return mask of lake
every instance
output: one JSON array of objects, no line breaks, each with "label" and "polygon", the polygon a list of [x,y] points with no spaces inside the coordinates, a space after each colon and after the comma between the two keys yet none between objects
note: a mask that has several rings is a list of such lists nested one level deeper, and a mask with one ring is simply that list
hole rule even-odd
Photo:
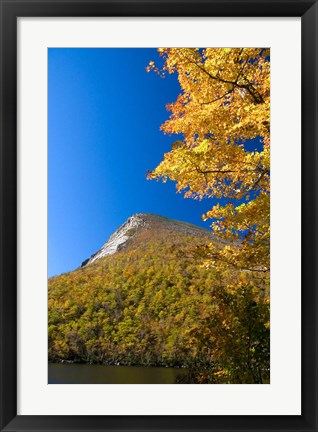
[{"label": "lake", "polygon": [[187,374],[187,370],[181,368],[159,367],[118,366],[99,365],[48,363],[48,383],[51,384],[175,384],[178,377],[183,376]]}]

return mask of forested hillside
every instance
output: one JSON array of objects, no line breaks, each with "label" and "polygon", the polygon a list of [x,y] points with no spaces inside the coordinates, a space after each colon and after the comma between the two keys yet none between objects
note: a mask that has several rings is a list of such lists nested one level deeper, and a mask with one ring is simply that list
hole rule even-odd
[{"label": "forested hillside", "polygon": [[251,281],[236,273],[232,272],[221,274],[217,271],[200,265],[200,258],[196,256],[203,246],[212,241],[216,248],[221,248],[222,244],[206,230],[155,216],[144,217],[148,224],[136,228],[127,241],[117,252],[76,270],[50,279],[49,284],[49,360],[108,364],[182,366],[189,369],[189,382],[260,382],[268,377],[269,363],[269,301],[265,284],[262,290],[255,290]]}]

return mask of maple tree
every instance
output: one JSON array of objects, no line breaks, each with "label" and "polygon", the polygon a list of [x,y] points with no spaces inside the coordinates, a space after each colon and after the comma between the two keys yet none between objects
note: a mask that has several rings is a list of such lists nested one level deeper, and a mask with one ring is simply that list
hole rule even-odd
[{"label": "maple tree", "polygon": [[[183,141],[176,141],[161,163],[147,175],[149,179],[175,180],[178,192],[184,191],[184,197],[198,199],[207,198],[227,199],[226,205],[217,204],[202,217],[211,220],[213,230],[229,242],[221,249],[211,245],[200,251],[205,258],[205,266],[211,266],[222,269],[229,268],[243,272],[251,272],[261,279],[269,279],[269,252],[270,230],[269,218],[270,200],[270,72],[269,49],[253,48],[208,48],[203,50],[191,48],[159,48],[159,53],[164,63],[161,69],[151,60],[146,71],[153,70],[163,77],[168,73],[176,73],[182,90],[176,101],[166,106],[171,113],[170,117],[160,128],[167,134],[183,134]],[[258,139],[262,145],[261,151],[247,151],[245,144],[253,139]]]}]

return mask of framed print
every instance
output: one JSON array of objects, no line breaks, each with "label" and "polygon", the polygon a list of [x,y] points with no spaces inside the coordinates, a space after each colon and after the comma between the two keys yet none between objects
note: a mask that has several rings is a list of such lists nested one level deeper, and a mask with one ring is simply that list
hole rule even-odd
[{"label": "framed print", "polygon": [[289,1],[281,3],[256,1],[158,2],[101,2],[1,1],[1,217],[1,431],[66,430],[317,430],[316,249],[316,161],[317,2]]}]

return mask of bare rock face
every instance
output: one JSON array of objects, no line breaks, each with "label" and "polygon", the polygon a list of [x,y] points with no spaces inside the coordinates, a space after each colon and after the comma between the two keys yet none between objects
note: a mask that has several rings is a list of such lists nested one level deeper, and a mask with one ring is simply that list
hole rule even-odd
[{"label": "bare rock face", "polygon": [[128,240],[135,236],[139,229],[146,226],[147,221],[143,214],[136,214],[128,218],[126,222],[117,229],[106,242],[98,252],[94,254],[88,259],[83,262],[81,266],[84,266],[92,263],[95,261],[108,255],[112,255],[124,247]]}]

